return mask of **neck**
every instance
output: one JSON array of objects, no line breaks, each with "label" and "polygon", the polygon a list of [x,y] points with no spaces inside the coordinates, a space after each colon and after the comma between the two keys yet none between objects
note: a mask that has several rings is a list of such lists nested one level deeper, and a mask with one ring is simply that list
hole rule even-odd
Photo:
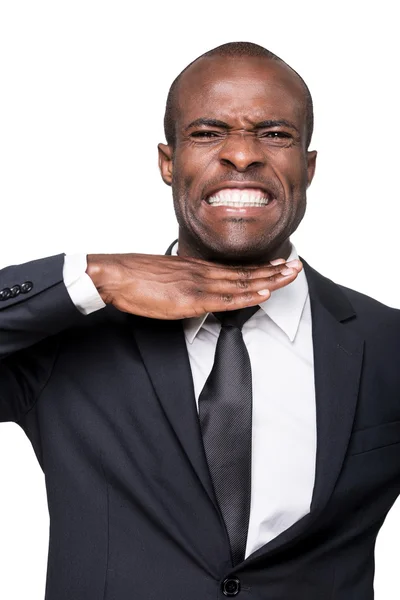
[{"label": "neck", "polygon": [[257,256],[253,254],[246,257],[235,256],[234,254],[219,252],[207,247],[199,247],[194,245],[190,245],[183,239],[179,236],[178,240],[177,253],[180,258],[195,258],[211,262],[215,262],[232,266],[251,265],[260,265],[279,258],[287,260],[292,252],[292,245],[289,238],[280,245],[264,251]]}]

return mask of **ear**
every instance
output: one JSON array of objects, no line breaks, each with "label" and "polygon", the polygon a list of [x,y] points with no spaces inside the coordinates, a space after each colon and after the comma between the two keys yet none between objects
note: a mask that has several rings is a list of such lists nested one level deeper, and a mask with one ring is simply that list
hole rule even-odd
[{"label": "ear", "polygon": [[308,179],[307,187],[309,187],[310,186],[314,176],[315,172],[316,165],[317,151],[310,151],[308,152],[307,153],[307,181]]},{"label": "ear", "polygon": [[158,147],[158,154],[159,156],[158,163],[161,175],[163,180],[167,185],[171,185],[172,181],[173,161],[173,151],[171,146],[159,142]]}]

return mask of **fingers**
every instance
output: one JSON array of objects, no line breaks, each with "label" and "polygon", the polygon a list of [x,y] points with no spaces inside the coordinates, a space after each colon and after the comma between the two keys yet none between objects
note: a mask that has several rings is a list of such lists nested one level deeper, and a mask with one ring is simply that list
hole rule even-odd
[{"label": "fingers", "polygon": [[293,269],[288,274],[276,273],[269,277],[263,277],[255,279],[240,279],[232,280],[228,279],[212,280],[204,283],[199,290],[203,290],[205,294],[210,294],[214,295],[223,294],[234,294],[239,295],[248,292],[257,292],[264,289],[275,290],[288,284],[296,278],[299,272]]},{"label": "fingers", "polygon": [[284,268],[294,268],[298,272],[303,268],[301,261],[297,259],[288,263],[283,259],[276,259],[280,261],[277,265],[277,261],[273,261],[275,264],[268,263],[264,265],[250,266],[238,266],[232,267],[224,265],[218,266],[209,263],[206,265],[199,268],[198,274],[208,279],[223,280],[231,280],[235,281],[240,280],[253,280],[259,278],[268,278],[272,276],[283,272]]},{"label": "fingers", "polygon": [[[293,268],[290,274],[284,274],[280,272],[276,272],[268,277],[259,277],[252,279],[240,279],[212,280],[208,282],[202,290],[197,290],[197,302],[201,303],[204,312],[211,312],[237,309],[256,305],[264,301],[270,297],[271,292],[287,285],[293,281],[297,276],[302,267],[298,270]],[[285,264],[280,265],[285,271]]]},{"label": "fingers", "polygon": [[234,293],[246,291],[250,292],[262,290],[265,287],[272,290],[283,286],[293,281],[302,268],[301,261],[296,261],[296,267],[288,268],[285,263],[275,266],[266,267],[253,272],[244,272],[240,267],[233,273],[228,274],[228,278],[218,278],[218,279],[206,277],[200,281],[200,288],[209,293]]}]

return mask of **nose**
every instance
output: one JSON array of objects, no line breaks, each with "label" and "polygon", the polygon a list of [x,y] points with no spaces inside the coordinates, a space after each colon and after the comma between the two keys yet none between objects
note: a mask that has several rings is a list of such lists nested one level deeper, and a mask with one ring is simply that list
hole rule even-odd
[{"label": "nose", "polygon": [[238,171],[246,171],[252,168],[259,167],[264,164],[265,158],[260,144],[255,135],[243,132],[230,132],[220,151],[219,158],[221,163],[226,166],[233,167]]}]

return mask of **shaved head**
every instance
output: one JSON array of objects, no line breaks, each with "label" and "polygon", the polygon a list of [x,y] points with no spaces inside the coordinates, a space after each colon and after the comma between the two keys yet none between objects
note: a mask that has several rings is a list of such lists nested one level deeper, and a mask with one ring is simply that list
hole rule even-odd
[{"label": "shaved head", "polygon": [[308,87],[299,74],[280,58],[276,55],[262,46],[249,42],[231,42],[219,46],[203,54],[190,63],[176,78],[171,85],[169,91],[167,99],[164,120],[164,130],[167,144],[174,148],[176,140],[176,125],[178,109],[177,102],[178,90],[185,73],[189,70],[191,66],[205,58],[222,57],[229,59],[252,57],[258,57],[279,62],[289,68],[299,80],[303,89],[306,113],[306,128],[307,132],[306,141],[306,149],[309,145],[312,137],[314,123],[312,98]]}]

